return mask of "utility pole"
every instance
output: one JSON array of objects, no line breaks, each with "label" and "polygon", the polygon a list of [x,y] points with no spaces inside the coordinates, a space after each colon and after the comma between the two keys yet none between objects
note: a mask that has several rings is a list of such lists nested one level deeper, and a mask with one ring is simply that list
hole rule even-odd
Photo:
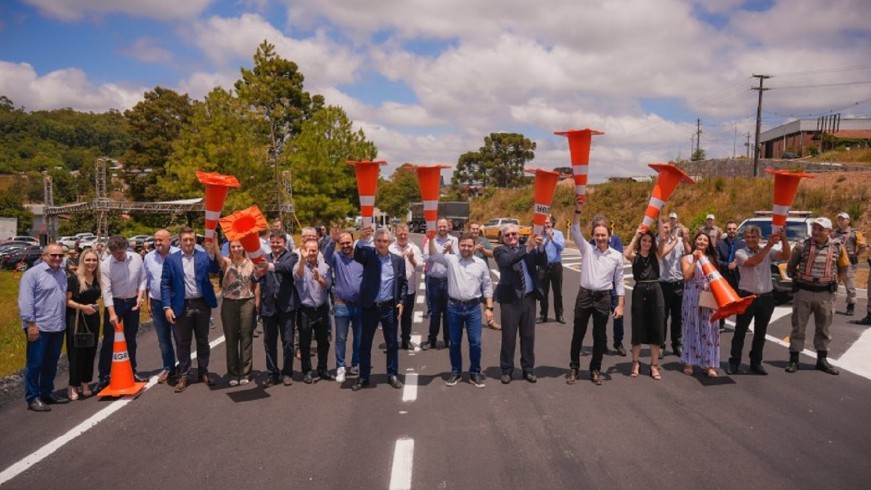
[{"label": "utility pole", "polygon": [[698,155],[700,155],[700,136],[702,132],[701,128],[700,127],[700,118],[697,118],[697,122],[696,143],[696,151],[695,155],[698,159]]},{"label": "utility pole", "polygon": [[748,130],[746,137],[746,141],[744,145],[746,149],[746,158],[749,159],[750,157],[750,134]]},{"label": "utility pole", "polygon": [[759,142],[761,127],[761,119],[762,97],[764,91],[769,90],[768,88],[763,88],[763,83],[765,79],[771,78],[771,75],[761,75],[753,74],[752,77],[759,79],[759,87],[751,87],[751,90],[754,90],[758,91],[758,99],[756,123],[755,142],[754,151],[753,174],[754,178],[758,176],[758,168],[760,147]]},{"label": "utility pole", "polygon": [[736,122],[733,126],[734,131],[733,140],[733,152],[732,159],[734,160],[736,157],[737,137],[737,124]]}]

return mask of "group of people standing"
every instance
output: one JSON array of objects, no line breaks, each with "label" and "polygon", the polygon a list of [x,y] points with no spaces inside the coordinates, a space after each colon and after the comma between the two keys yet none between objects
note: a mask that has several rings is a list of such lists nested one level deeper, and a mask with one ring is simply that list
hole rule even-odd
[{"label": "group of people standing", "polygon": [[[303,383],[357,377],[351,388],[354,392],[371,385],[372,345],[379,326],[383,332],[388,384],[401,389],[397,352],[416,348],[411,339],[414,306],[421,281],[425,281],[430,322],[422,350],[437,349],[439,333],[450,354],[449,387],[458,384],[464,373],[461,343],[465,334],[469,346],[468,381],[476,387],[484,387],[481,359],[483,327],[501,330],[500,381],[506,385],[514,379],[518,337],[522,379],[535,384],[535,328],[547,321],[551,296],[556,322],[566,324],[562,298],[564,236],[548,218],[540,235],[531,236],[523,246],[516,224],[502,227],[500,244],[494,248],[474,224],[458,238],[450,234],[450,223],[442,218],[420,248],[409,240],[408,225],[396,225],[395,241],[388,230],[365,227],[357,240],[349,230],[304,228],[298,249],[278,221],[261,234],[261,250],[249,255],[238,241],[199,247],[193,228],[182,228],[176,249],[167,230],[155,232],[153,249],[142,257],[130,251],[123,236],[110,237],[105,258],[90,250],[83,252],[72,272],[63,269],[64,252],[58,244],[47,245],[43,259],[22,276],[18,302],[27,343],[24,398],[32,411],[48,411],[51,405],[89,397],[110,384],[114,330],[123,331],[134,376],[138,381],[136,336],[142,307],[147,309],[153,321],[162,360],[158,382],[173,384],[175,393],[184,392],[192,382],[214,385],[210,370],[209,326],[218,303],[210,277],[220,272],[220,314],[227,346],[227,378],[231,387],[252,382],[254,331],[261,320],[267,371],[263,387],[293,384],[295,351],[298,345]],[[767,375],[762,362],[766,329],[774,308],[770,270],[773,260],[789,260],[788,270],[796,287],[787,373],[799,370],[798,355],[804,348],[805,326],[813,314],[818,369],[833,375],[839,372],[827,360],[832,310],[839,272],[843,277],[867,245],[853,242],[852,248],[835,234],[827,217],[813,220],[811,237],[794,248],[777,232],[761,247],[762,230],[748,225],[742,239],[737,238],[737,223],[727,222],[725,232],[713,225],[713,214],[693,237],[673,213],[653,230],[640,225],[625,250],[602,216],[592,218],[589,241],[580,228],[584,205],[577,202],[570,230],[582,260],[579,291],[575,301],[567,383],[574,384],[580,376],[580,353],[590,319],[593,324],[593,347],[588,376],[595,385],[603,385],[602,360],[607,348],[607,322],[614,319],[614,350],[624,357],[622,320],[624,313],[623,259],[630,261],[633,277],[631,327],[632,378],[640,375],[641,346],[650,345],[649,377],[660,380],[660,363],[668,342],[689,376],[699,366],[709,378],[719,376],[721,325],[711,319],[715,310],[703,264],[710,263],[741,297],[754,296],[752,303],[737,319],[726,373],[740,374],[745,335],[752,321],[754,329],[749,368],[754,374]],[[62,343],[66,342],[70,365],[67,397],[56,395],[53,385]],[[91,386],[101,324],[102,334],[96,387]],[[327,359],[334,339],[335,375],[331,374]],[[493,287],[489,259],[498,267],[499,282]],[[317,364],[313,368],[310,352],[313,339],[317,346]],[[196,348],[197,370],[192,370],[191,347]],[[494,301],[500,304],[500,323],[494,319]],[[352,337],[350,363],[346,358],[348,338]],[[848,310],[852,311],[856,296],[848,296]],[[102,297],[104,310],[101,323],[98,302]]]}]

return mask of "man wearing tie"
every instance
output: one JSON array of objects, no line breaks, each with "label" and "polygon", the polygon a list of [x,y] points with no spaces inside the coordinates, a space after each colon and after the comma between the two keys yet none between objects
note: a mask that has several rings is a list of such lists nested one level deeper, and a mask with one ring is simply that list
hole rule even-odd
[{"label": "man wearing tie", "polygon": [[163,304],[163,311],[167,322],[172,325],[176,342],[178,362],[178,381],[175,387],[176,394],[185,391],[190,383],[192,337],[196,336],[196,345],[198,368],[196,379],[211,387],[215,383],[208,375],[210,348],[208,339],[211,310],[217,307],[217,302],[213,287],[209,279],[209,274],[219,272],[218,263],[207,252],[195,250],[196,236],[193,228],[185,227],[179,232],[180,251],[167,256],[164,262],[161,278],[161,297]]},{"label": "man wearing tie", "polygon": [[502,343],[500,355],[501,381],[505,385],[511,382],[513,373],[516,342],[519,332],[521,353],[521,366],[524,379],[532,383],[538,382],[534,371],[535,310],[536,300],[542,298],[543,294],[538,277],[537,266],[546,266],[547,255],[542,249],[542,237],[536,236],[529,239],[525,247],[520,246],[518,226],[510,224],[502,228],[503,245],[494,248],[494,257],[500,272],[500,280],[495,292],[495,299],[499,303],[502,326]]},{"label": "man wearing tie", "polygon": [[362,309],[362,337],[360,349],[360,375],[351,390],[356,391],[370,385],[371,359],[372,344],[377,326],[381,324],[387,349],[386,366],[389,384],[398,390],[404,386],[398,376],[398,360],[397,317],[401,315],[403,308],[402,302],[407,293],[407,283],[404,258],[388,252],[391,239],[389,231],[385,229],[379,229],[374,236],[374,248],[360,243],[356,244],[354,251],[354,259],[363,265],[363,274],[360,291],[360,305]]}]

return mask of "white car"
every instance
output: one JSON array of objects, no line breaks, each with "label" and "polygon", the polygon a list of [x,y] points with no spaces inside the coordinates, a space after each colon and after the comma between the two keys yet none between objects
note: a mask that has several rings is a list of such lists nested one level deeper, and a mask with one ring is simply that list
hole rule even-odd
[{"label": "white car", "polygon": [[67,249],[71,249],[76,247],[78,239],[74,236],[63,236],[58,239],[57,243],[61,245]]}]

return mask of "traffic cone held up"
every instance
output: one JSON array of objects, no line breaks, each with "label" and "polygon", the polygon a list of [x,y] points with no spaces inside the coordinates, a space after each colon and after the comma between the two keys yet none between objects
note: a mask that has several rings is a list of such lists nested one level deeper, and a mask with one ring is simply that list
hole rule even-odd
[{"label": "traffic cone held up", "polygon": [[772,233],[780,233],[783,231],[789,211],[796,195],[800,179],[805,178],[814,178],[813,175],[806,173],[795,173],[787,171],[770,169],[764,170],[768,173],[774,175],[774,194],[772,220]]},{"label": "traffic cone held up", "polygon": [[561,174],[555,171],[540,169],[525,169],[526,172],[535,173],[534,188],[534,211],[533,232],[535,236],[541,236],[545,220],[550,214],[550,209],[558,180]]},{"label": "traffic cone held up", "polygon": [[257,205],[235,212],[228,216],[220,219],[221,226],[224,233],[229,241],[239,241],[242,246],[248,255],[248,258],[255,264],[261,263],[265,260],[259,238],[259,232],[269,227],[267,221],[257,206]]},{"label": "traffic cone held up", "polygon": [[691,178],[682,171],[673,165],[658,163],[654,163],[648,165],[659,173],[657,180],[652,192],[642,225],[642,229],[645,231],[649,230],[651,226],[655,224],[661,210],[679,183],[684,182],[691,184],[695,183]]},{"label": "traffic cone held up", "polygon": [[737,295],[735,291],[721,275],[707,257],[703,255],[700,259],[699,262],[708,282],[710,289],[714,296],[719,307],[712,317],[712,321],[738,314],[743,314],[757,296],[755,295],[748,296],[743,298]]},{"label": "traffic cone held up", "polygon": [[217,173],[196,171],[196,175],[199,181],[205,185],[205,197],[204,201],[205,213],[205,240],[207,244],[214,240],[217,225],[229,188],[237,188],[241,185],[234,176],[222,175]]},{"label": "traffic cone held up", "polygon": [[440,193],[440,173],[442,168],[450,168],[449,165],[440,164],[438,165],[427,166],[419,165],[414,167],[416,171],[422,200],[426,224],[427,236],[431,238],[436,234],[436,225],[438,214],[438,208]]},{"label": "traffic cone held up", "polygon": [[347,161],[347,165],[354,165],[360,202],[362,222],[362,227],[365,228],[371,225],[374,212],[374,204],[380,165],[385,165],[386,161]]},{"label": "traffic cone held up", "polygon": [[575,185],[575,192],[578,197],[578,201],[583,203],[585,200],[588,175],[589,157],[590,152],[592,135],[603,135],[603,132],[587,128],[579,130],[571,130],[560,132],[556,132],[553,134],[566,136],[568,140]]},{"label": "traffic cone held up", "polygon": [[135,381],[132,366],[130,361],[122,322],[118,322],[115,327],[114,333],[113,356],[110,374],[110,385],[98,393],[98,397],[120,397],[126,395],[135,395],[139,393],[147,383]]}]

